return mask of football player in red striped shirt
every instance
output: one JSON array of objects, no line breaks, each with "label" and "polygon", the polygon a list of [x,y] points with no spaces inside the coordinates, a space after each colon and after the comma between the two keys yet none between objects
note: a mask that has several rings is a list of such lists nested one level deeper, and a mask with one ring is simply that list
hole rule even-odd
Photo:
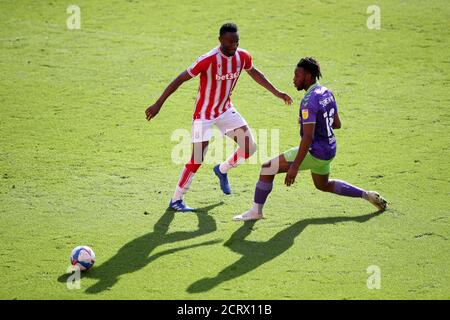
[{"label": "football player in red striped shirt", "polygon": [[246,121],[233,106],[230,97],[243,69],[258,83],[274,95],[290,105],[293,99],[287,94],[276,89],[259,70],[254,67],[250,53],[243,49],[239,48],[239,34],[237,26],[233,23],[226,23],[220,28],[219,37],[220,45],[197,59],[193,64],[170,83],[157,101],[146,109],[146,117],[149,121],[157,115],[168,97],[182,84],[190,79],[200,75],[200,83],[193,116],[192,133],[192,139],[193,149],[191,158],[183,169],[174,194],[169,204],[169,208],[184,212],[193,210],[184,203],[183,196],[187,191],[195,174],[201,165],[207,150],[208,144],[212,136],[212,127],[216,124],[221,133],[234,140],[238,145],[236,151],[224,162],[214,167],[214,172],[219,179],[220,185],[224,194],[230,194],[231,190],[228,181],[227,172],[242,163],[256,151],[256,145]]}]

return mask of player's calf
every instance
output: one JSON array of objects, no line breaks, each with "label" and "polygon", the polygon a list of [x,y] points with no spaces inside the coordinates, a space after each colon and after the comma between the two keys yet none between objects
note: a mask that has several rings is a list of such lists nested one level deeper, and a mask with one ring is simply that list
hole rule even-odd
[{"label": "player's calf", "polygon": [[256,152],[256,144],[251,139],[251,143],[247,144],[243,149],[240,145],[235,152],[224,162],[215,166],[213,171],[218,178],[219,179],[220,187],[223,193],[227,195],[231,194],[231,188],[229,183],[227,174],[230,169],[236,167],[242,163],[252,155]]},{"label": "player's calf", "polygon": [[257,145],[252,139],[248,144],[248,146],[246,143],[245,150],[246,155],[247,153],[247,158],[248,158],[256,153],[257,149]]},{"label": "player's calf", "polygon": [[193,211],[187,209],[191,209],[184,204],[183,199],[184,194],[186,194],[191,184],[195,174],[201,166],[201,163],[197,163],[191,160],[187,163],[186,163],[182,171],[174,193],[169,205],[169,208],[179,211]]},{"label": "player's calf", "polygon": [[326,176],[318,177],[317,178],[317,174],[314,178],[314,182],[317,189],[326,192],[328,192],[343,196],[361,198],[365,199],[371,203],[381,211],[385,211],[387,208],[387,201],[375,191],[367,191],[350,184],[344,181],[340,180],[334,180],[324,181],[328,178]]},{"label": "player's calf", "polygon": [[239,145],[238,147],[234,153],[230,156],[224,162],[219,165],[220,171],[223,174],[227,174],[230,169],[238,166],[243,163],[246,159],[250,158],[256,151],[256,144],[252,145],[254,146],[251,146],[243,148]]}]

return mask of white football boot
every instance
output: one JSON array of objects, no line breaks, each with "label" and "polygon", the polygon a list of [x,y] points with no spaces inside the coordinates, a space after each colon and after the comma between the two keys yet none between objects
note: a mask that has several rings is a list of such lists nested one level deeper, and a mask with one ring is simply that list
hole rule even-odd
[{"label": "white football boot", "polygon": [[385,211],[387,208],[388,203],[387,202],[378,192],[372,191],[367,191],[366,194],[367,196],[367,200],[371,203],[381,211]]},{"label": "white football boot", "polygon": [[263,219],[264,218],[263,215],[251,209],[239,215],[237,215],[234,217],[233,218],[234,221],[247,221]]}]

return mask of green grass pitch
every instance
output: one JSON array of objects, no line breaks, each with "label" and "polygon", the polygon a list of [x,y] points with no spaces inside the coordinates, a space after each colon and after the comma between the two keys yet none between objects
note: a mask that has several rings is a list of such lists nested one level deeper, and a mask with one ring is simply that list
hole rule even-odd
[{"label": "green grass pitch", "polygon": [[[200,1],[136,1],[72,1],[81,8],[81,29],[68,30],[67,0],[24,1],[0,0],[0,299],[450,299],[450,203],[450,94],[449,7],[447,1],[361,1],[344,1]],[[186,198],[188,204],[200,209],[196,214],[176,214],[165,211],[183,165],[172,162],[171,154],[177,142],[170,139],[176,129],[190,130],[192,111],[199,79],[186,83],[166,103],[159,115],[150,124],[145,120],[144,109],[156,100],[167,84],[198,57],[216,45],[219,25],[230,20],[239,24],[241,36],[240,46],[252,52],[253,62],[278,87],[293,96],[296,103],[288,108],[243,73],[233,95],[233,101],[254,131],[279,129],[279,151],[298,145],[297,106],[303,94],[292,86],[293,68],[301,56],[313,55],[320,61],[324,77],[321,83],[335,92],[344,128],[337,131],[338,153],[332,168],[332,176],[368,189],[377,190],[390,201],[390,210],[379,215],[364,200],[339,197],[315,190],[308,172],[301,172],[292,188],[283,186],[284,176],[278,177],[265,209],[266,219],[253,224],[234,223],[230,218],[250,207],[260,165],[247,163],[229,173],[234,194],[223,197],[209,162],[200,169]],[[95,267],[81,277],[81,288],[69,290],[65,283],[71,249],[80,244],[92,246],[98,258]],[[368,7],[373,4],[381,8],[381,30],[367,29]],[[379,289],[368,289],[369,266],[379,266],[381,283]]]}]

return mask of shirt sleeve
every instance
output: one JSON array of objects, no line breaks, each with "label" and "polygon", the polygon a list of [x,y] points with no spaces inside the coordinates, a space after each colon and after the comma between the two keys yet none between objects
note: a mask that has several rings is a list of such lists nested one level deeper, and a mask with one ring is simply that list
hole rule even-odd
[{"label": "shirt sleeve", "polygon": [[316,123],[316,119],[318,111],[318,102],[317,100],[313,95],[301,110],[301,115],[303,124],[314,123]]},{"label": "shirt sleeve", "polygon": [[251,55],[248,51],[244,50],[242,50],[244,57],[244,63],[243,67],[245,70],[249,70],[253,68],[252,60],[252,56]]},{"label": "shirt sleeve", "polygon": [[333,105],[335,109],[336,114],[338,112],[338,108],[336,100],[334,95],[330,90],[330,93],[333,99],[333,104],[335,105]]},{"label": "shirt sleeve", "polygon": [[210,60],[206,57],[205,56],[201,56],[189,67],[188,67],[186,71],[193,77],[195,77],[202,72],[205,72],[207,69],[209,65]]}]

